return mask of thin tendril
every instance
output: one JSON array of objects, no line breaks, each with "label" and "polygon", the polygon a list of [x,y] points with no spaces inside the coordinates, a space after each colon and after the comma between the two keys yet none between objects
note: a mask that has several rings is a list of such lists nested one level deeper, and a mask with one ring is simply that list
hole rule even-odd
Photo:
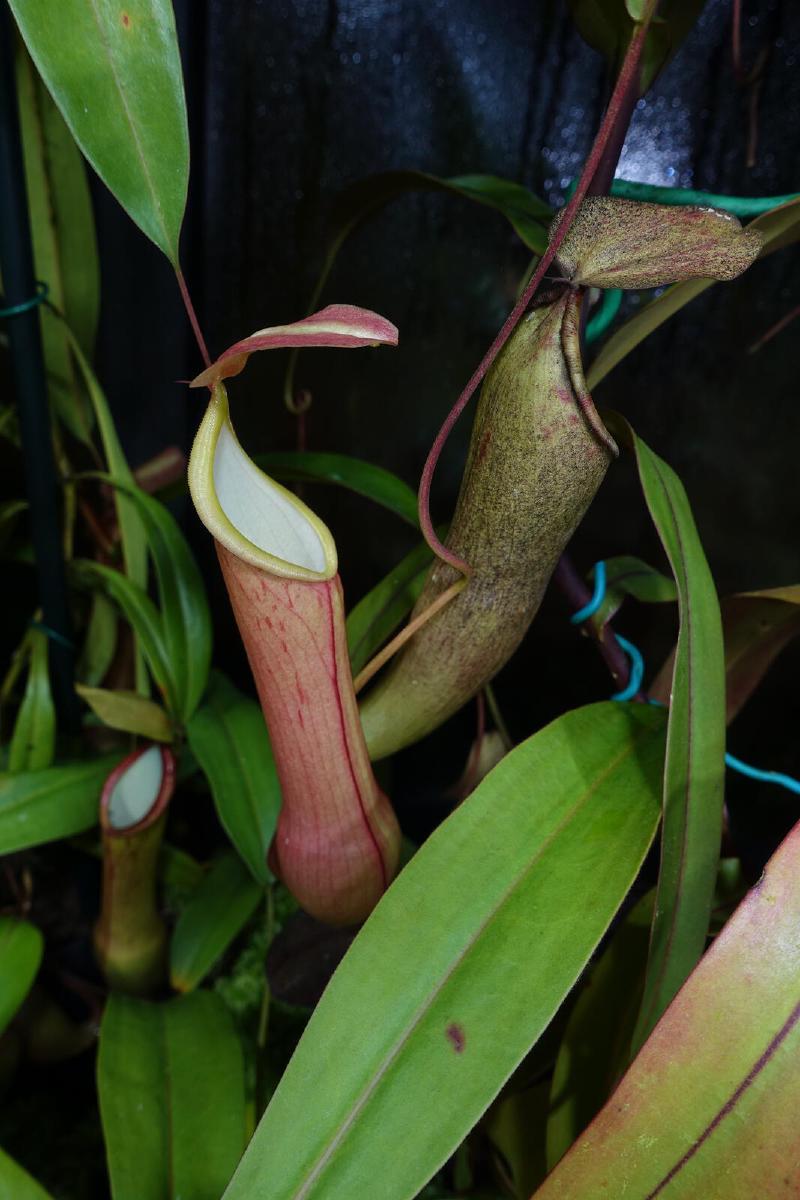
[{"label": "thin tendril", "polygon": [[370,660],[354,680],[354,691],[356,696],[383,665],[387,663],[415,633],[463,590],[466,580],[460,578],[433,601],[430,605],[415,617],[376,655]]},{"label": "thin tendril", "polygon": [[211,366],[211,359],[207,347],[189,292],[182,270],[177,266],[176,276],[179,289],[190,323],[196,341],[206,368]]},{"label": "thin tendril", "polygon": [[431,448],[423,469],[418,496],[420,526],[426,541],[435,554],[468,578],[472,571],[468,563],[446,547],[436,534],[430,514],[430,495],[433,476],[443,448],[459,417],[528,307],[563,241],[582,202],[614,129],[625,98],[637,71],[648,27],[656,9],[658,0],[650,0],[626,53],[614,90],[574,193],[567,205],[559,225],[527,286],[445,420]]}]

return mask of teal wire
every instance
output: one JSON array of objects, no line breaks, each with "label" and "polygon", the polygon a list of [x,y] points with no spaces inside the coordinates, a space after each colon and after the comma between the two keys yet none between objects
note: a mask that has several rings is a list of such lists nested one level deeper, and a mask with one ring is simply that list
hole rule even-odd
[{"label": "teal wire", "polygon": [[612,695],[610,699],[614,701],[621,702],[632,700],[640,690],[644,675],[644,660],[638,648],[620,635],[616,634],[616,639],[619,644],[628,655],[630,662],[630,670],[628,682],[624,689]]},{"label": "teal wire", "polygon": [[720,208],[738,217],[755,217],[790,201],[800,198],[800,193],[795,193],[771,197],[744,197],[714,194],[692,189],[653,185],[618,179],[614,179],[611,188],[611,194],[622,198],[671,205],[697,205]]},{"label": "teal wire", "polygon": [[37,292],[35,296],[28,299],[17,304],[0,308],[0,319],[16,316],[26,312],[45,302],[48,296],[49,290],[47,283],[39,281],[37,284]]},{"label": "teal wire", "polygon": [[50,639],[70,650],[74,650],[74,643],[69,639],[59,632],[42,622],[37,620],[30,620],[30,627],[44,633]]},{"label": "teal wire", "polygon": [[603,291],[596,311],[587,323],[586,330],[586,344],[591,344],[600,338],[614,321],[620,310],[623,294],[622,289],[608,289]]},{"label": "teal wire", "polygon": [[753,779],[781,786],[800,796],[800,782],[792,777],[782,773],[762,770],[749,765],[730,754],[726,752],[725,761],[727,766],[743,775]]},{"label": "teal wire", "polygon": [[[728,768],[749,778],[783,787],[800,796],[800,781],[784,773],[761,770],[746,763],[727,752],[724,760]],[[622,702],[633,699],[640,689],[644,674],[644,660],[638,648],[617,633],[617,641],[629,657],[631,665],[628,683],[623,690],[611,696],[612,700]],[[606,563],[602,560],[594,565],[594,592],[590,601],[570,617],[572,624],[579,624],[593,616],[599,609],[605,597],[607,581]],[[664,707],[659,701],[647,700],[651,704]]]},{"label": "teal wire", "polygon": [[[611,194],[618,197],[646,202],[674,205],[696,205],[720,208],[740,218],[755,217],[781,205],[800,198],[800,192],[770,197],[744,197],[717,194],[691,189],[649,184],[615,178],[611,186]],[[575,189],[574,179],[566,190],[566,198],[570,198]]]},{"label": "teal wire", "polygon": [[606,591],[606,565],[604,561],[600,561],[594,566],[594,594],[586,605],[571,615],[570,620],[572,624],[577,625],[587,620],[597,612],[603,601]]}]

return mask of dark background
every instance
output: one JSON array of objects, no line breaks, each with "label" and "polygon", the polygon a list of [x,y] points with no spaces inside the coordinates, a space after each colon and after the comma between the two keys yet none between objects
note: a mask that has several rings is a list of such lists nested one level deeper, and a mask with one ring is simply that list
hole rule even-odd
[{"label": "dark background", "polygon": [[[608,93],[604,60],[580,40],[562,0],[178,0],[193,145],[190,203],[183,243],[184,265],[213,354],[256,328],[301,317],[320,267],[331,202],[343,186],[375,171],[412,166],[443,175],[485,171],[523,182],[555,206],[581,167]],[[758,264],[736,283],[717,286],[661,328],[599,386],[595,400],[621,410],[683,477],[721,593],[800,581],[798,541],[796,329],[789,329],[754,356],[745,348],[798,301],[797,247]],[[394,470],[414,486],[436,429],[513,303],[528,254],[499,215],[456,198],[419,194],[396,201],[347,243],[322,299],[373,307],[400,326],[399,350],[349,354],[319,350],[301,355],[296,382],[314,393],[307,426],[307,447],[356,454]],[[758,98],[756,163],[746,167],[750,92],[737,85],[731,63],[731,3],[709,0],[697,26],[634,116],[618,172],[626,178],[738,194],[775,195],[800,189],[800,7],[792,0],[743,0],[743,59],[748,66],[765,45],[770,51]],[[173,442],[188,450],[203,400],[177,383],[199,369],[168,266],[97,184],[95,192],[103,268],[103,307],[98,365],[133,464]],[[551,594],[516,660],[499,676],[498,695],[515,735],[523,736],[565,708],[606,696],[610,683],[592,648],[569,627],[562,599]],[[315,487],[305,494],[337,536],[346,595],[353,603],[411,547],[415,536],[382,510],[340,491]],[[619,552],[663,563],[629,461],[614,466],[572,549],[580,570]],[[790,651],[731,731],[731,750],[761,765],[799,773],[795,687],[799,657]],[[231,389],[234,418],[248,451],[295,446],[296,427],[281,403],[283,354],[258,355]],[[412,826],[459,769],[476,720],[473,705],[445,731],[399,758],[393,788]],[[246,669],[205,535],[187,504],[177,509],[204,564],[217,619],[217,660],[246,686]],[[624,610],[619,628],[639,640],[653,670],[675,634],[673,612]],[[455,498],[471,417],[469,411],[451,439],[436,478],[435,517],[445,519]],[[750,810],[770,817],[785,806],[777,790],[733,782]]]}]

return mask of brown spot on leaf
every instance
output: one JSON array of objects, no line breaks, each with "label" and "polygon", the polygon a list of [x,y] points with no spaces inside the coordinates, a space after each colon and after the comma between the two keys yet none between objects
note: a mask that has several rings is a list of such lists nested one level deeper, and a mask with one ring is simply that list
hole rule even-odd
[{"label": "brown spot on leaf", "polygon": [[121,18],[122,24],[125,29],[129,29],[131,24],[131,20],[129,15],[127,12],[123,11]]},{"label": "brown spot on leaf", "polygon": [[450,1023],[446,1029],[446,1037],[450,1042],[455,1052],[460,1054],[464,1051],[466,1043],[465,1033],[462,1026],[456,1023]]}]

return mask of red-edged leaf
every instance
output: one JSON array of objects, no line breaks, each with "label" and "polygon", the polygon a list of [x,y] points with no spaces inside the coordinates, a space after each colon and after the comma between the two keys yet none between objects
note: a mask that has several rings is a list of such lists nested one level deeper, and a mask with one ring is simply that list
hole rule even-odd
[{"label": "red-edged leaf", "polygon": [[725,728],[724,714],[724,653],[719,602],[683,484],[671,469],[620,419],[618,434],[634,448],[644,497],[670,563],[677,587],[680,625],[672,681],[665,767],[661,859],[644,996],[633,1045],[639,1048],[700,957],[707,934],[719,853],[723,805]]},{"label": "red-edged leaf", "polygon": [[665,1013],[610,1100],[536,1194],[536,1200],[593,1200],[629,1197],[633,1200],[767,1200],[800,1195],[797,1118],[800,1101],[800,1010],[797,967],[800,944],[800,828],[798,824],[773,857],[766,870]]},{"label": "red-edged leaf", "polygon": [[[733,595],[722,599],[721,606],[725,647],[726,683],[726,720],[730,724],[759,685],[772,664],[785,648],[800,632],[800,586],[788,586]],[[664,664],[649,689],[650,697],[668,704],[674,662],[674,650]]]},{"label": "red-edged leaf", "polygon": [[237,375],[242,371],[251,352],[261,350],[308,346],[350,348],[384,345],[398,345],[398,330],[391,322],[370,310],[343,304],[328,305],[318,312],[291,324],[266,328],[258,331],[228,348],[214,363],[191,382],[192,387],[211,387],[220,380]]}]

